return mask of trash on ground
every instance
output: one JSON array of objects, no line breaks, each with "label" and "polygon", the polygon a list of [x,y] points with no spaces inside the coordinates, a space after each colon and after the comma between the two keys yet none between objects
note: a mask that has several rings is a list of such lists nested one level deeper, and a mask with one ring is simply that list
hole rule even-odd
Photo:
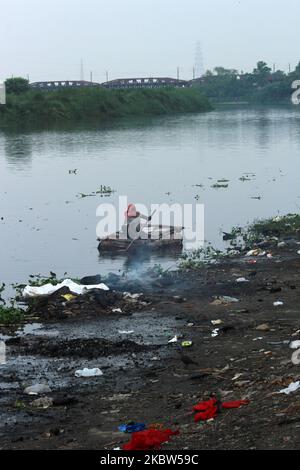
[{"label": "trash on ground", "polygon": [[129,335],[134,333],[134,330],[127,330],[129,331],[124,330],[122,331],[118,331],[119,334],[124,335]]},{"label": "trash on ground", "polygon": [[277,246],[278,248],[282,248],[286,247],[286,243],[283,241],[281,242],[279,242]]},{"label": "trash on ground", "polygon": [[133,294],[126,292],[124,292],[123,295],[125,299],[133,300],[137,300],[142,296],[144,295],[141,293]]},{"label": "trash on ground", "polygon": [[132,434],[131,441],[123,446],[122,449],[127,451],[144,450],[160,450],[162,444],[168,442],[172,436],[178,435],[180,431],[173,431],[169,429],[163,430],[164,431],[158,430],[151,429],[135,433]]},{"label": "trash on ground", "polygon": [[181,346],[185,348],[190,347],[194,344],[193,343],[192,341],[186,341],[182,342]]},{"label": "trash on ground", "polygon": [[178,342],[178,336],[177,335],[172,339],[167,342],[170,344]]},{"label": "trash on ground", "polygon": [[300,365],[300,349],[299,349],[293,353],[292,358],[292,363],[295,365]]},{"label": "trash on ground", "polygon": [[250,281],[243,277],[239,278],[235,281],[238,283],[246,283],[250,282]]},{"label": "trash on ground", "polygon": [[111,311],[114,313],[123,313],[122,309],[120,308],[116,308]]},{"label": "trash on ground", "polygon": [[85,378],[94,377],[103,376],[103,372],[98,368],[91,369],[85,368],[82,370],[78,370],[75,372],[75,376],[78,378]]},{"label": "trash on ground", "polygon": [[295,341],[291,342],[289,347],[292,349],[299,349],[300,347],[300,340]]},{"label": "trash on ground", "polygon": [[214,329],[211,334],[212,337],[216,337],[219,336],[220,330],[221,329]]},{"label": "trash on ground", "polygon": [[266,252],[260,249],[253,249],[251,250],[246,253],[246,257],[250,257],[254,256],[255,257],[259,256],[262,257],[266,255]]},{"label": "trash on ground", "polygon": [[223,324],[223,321],[219,319],[217,320],[213,320],[211,321],[212,325],[216,326],[219,325]]},{"label": "trash on ground", "polygon": [[68,287],[70,291],[74,294],[81,295],[89,290],[93,289],[97,289],[107,291],[110,289],[104,284],[92,285],[87,286],[76,283],[70,279],[67,279],[62,282],[56,285],[50,284],[50,283],[43,286],[38,287],[27,285],[24,289],[22,294],[24,298],[29,298],[43,296],[49,296],[56,292],[64,287]]},{"label": "trash on ground", "polygon": [[64,294],[66,295],[62,295],[62,299],[63,298],[67,301],[69,302],[76,299],[77,297],[75,295],[71,294]]},{"label": "trash on ground", "polygon": [[285,388],[278,392],[280,394],[284,394],[288,395],[292,393],[297,391],[300,387],[300,381],[298,381],[290,384],[289,387]]},{"label": "trash on ground", "polygon": [[281,301],[277,301],[272,304],[276,307],[283,306],[284,304],[285,303]]},{"label": "trash on ground", "polygon": [[133,424],[128,424],[120,425],[118,428],[120,432],[127,433],[132,433],[144,431],[146,429],[146,425],[143,423],[131,423]]},{"label": "trash on ground", "polygon": [[236,298],[228,296],[217,296],[213,302],[212,301],[211,305],[219,306],[217,305],[227,305],[231,303],[236,303],[240,302],[240,300]]},{"label": "trash on ground", "polygon": [[42,394],[51,393],[51,391],[50,387],[46,384],[35,384],[35,385],[25,388],[24,393],[28,395],[38,395]]},{"label": "trash on ground", "polygon": [[53,399],[46,396],[47,397],[44,397],[37,399],[30,403],[31,406],[35,408],[43,409],[47,409],[53,405]]},{"label": "trash on ground", "polygon": [[270,330],[270,325],[268,324],[262,324],[256,327],[257,332],[258,331],[265,332],[269,332]]},{"label": "trash on ground", "polygon": [[239,408],[244,405],[248,405],[250,402],[247,400],[241,400],[229,402],[223,402],[225,403],[218,402],[218,400],[214,398],[207,401],[204,401],[193,407],[193,410],[198,413],[194,417],[195,422],[203,421],[207,421],[216,418],[222,409],[230,409]]},{"label": "trash on ground", "polygon": [[232,381],[236,381],[237,380],[243,376],[243,373],[237,373],[232,379]]}]

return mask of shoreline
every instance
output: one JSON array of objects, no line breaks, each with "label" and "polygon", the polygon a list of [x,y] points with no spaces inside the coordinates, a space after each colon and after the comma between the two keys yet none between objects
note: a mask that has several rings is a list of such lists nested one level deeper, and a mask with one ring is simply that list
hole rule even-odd
[{"label": "shoreline", "polygon": [[[113,305],[104,305],[91,294],[63,305],[60,294],[50,299],[34,302],[31,312],[39,326],[23,335],[13,336],[8,341],[8,363],[3,370],[3,382],[0,390],[1,438],[3,449],[112,449],[130,440],[130,436],[118,432],[118,426],[132,421],[150,424],[156,423],[179,430],[180,434],[164,445],[163,449],[296,449],[299,441],[299,394],[283,395],[277,393],[300,378],[299,366],[292,365],[289,343],[300,339],[299,301],[300,297],[299,256],[300,233],[299,229],[292,234],[284,233],[264,248],[272,257],[241,254],[201,268],[157,276],[153,272],[139,282],[117,276],[111,276],[110,287],[118,294]],[[240,409],[223,412],[213,422],[193,423],[192,407],[213,395],[223,400],[250,400],[249,405]],[[47,394],[56,404],[44,410],[34,408],[30,403],[37,397],[25,396],[22,389],[39,381],[50,386],[51,392]],[[74,378],[74,370],[85,366],[101,368],[104,377],[87,379]],[[181,353],[189,356],[196,364],[186,365],[181,361]],[[182,348],[182,341],[192,341],[192,347]],[[125,290],[134,296],[125,299],[122,294]],[[122,313],[112,312],[115,307],[121,308]],[[178,342],[169,343],[177,334]],[[236,282],[243,277],[250,282]],[[222,295],[233,299],[224,301]],[[274,303],[279,301],[283,304],[275,307]]]}]

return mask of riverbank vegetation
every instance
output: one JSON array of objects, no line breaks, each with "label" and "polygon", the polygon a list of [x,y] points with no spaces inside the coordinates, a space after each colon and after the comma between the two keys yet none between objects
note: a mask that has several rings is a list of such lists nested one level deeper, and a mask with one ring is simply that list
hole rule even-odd
[{"label": "riverbank vegetation", "polygon": [[19,81],[20,88],[11,82],[7,80],[7,105],[0,107],[0,126],[20,125],[49,125],[59,123],[85,122],[89,120],[106,121],[110,119],[133,116],[162,115],[167,114],[201,112],[211,111],[212,107],[208,99],[197,89],[179,89],[175,88],[161,89],[108,90],[99,87],[72,89],[63,89],[45,92],[31,89],[22,85],[21,79],[11,79]]},{"label": "riverbank vegetation", "polygon": [[198,89],[210,99],[215,102],[243,102],[263,104],[279,104],[290,103],[293,91],[292,86],[293,81],[300,80],[300,61],[295,70],[289,73],[279,70],[272,70],[267,63],[260,61],[252,73],[246,73],[233,69],[227,69],[223,67],[216,67],[213,71],[209,70],[206,73],[201,79],[194,81],[194,87]]}]

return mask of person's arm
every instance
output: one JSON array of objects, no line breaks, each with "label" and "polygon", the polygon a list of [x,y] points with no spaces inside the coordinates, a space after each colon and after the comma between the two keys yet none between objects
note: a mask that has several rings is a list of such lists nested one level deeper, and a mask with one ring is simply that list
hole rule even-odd
[{"label": "person's arm", "polygon": [[152,219],[151,215],[150,217],[149,217],[142,214],[140,214],[140,218],[146,220],[147,221],[151,221]]}]

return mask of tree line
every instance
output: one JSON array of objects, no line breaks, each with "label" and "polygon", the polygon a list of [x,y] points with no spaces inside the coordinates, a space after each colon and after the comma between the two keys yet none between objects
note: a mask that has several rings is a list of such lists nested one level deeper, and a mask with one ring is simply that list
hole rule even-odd
[{"label": "tree line", "polygon": [[207,97],[214,101],[244,101],[262,103],[285,103],[291,101],[292,89],[292,83],[296,80],[300,80],[300,61],[293,71],[286,73],[281,70],[272,70],[265,61],[259,61],[254,69],[251,73],[238,72],[238,70],[221,67],[215,67],[213,71],[208,70],[204,76],[194,81],[194,86],[199,88]]}]

